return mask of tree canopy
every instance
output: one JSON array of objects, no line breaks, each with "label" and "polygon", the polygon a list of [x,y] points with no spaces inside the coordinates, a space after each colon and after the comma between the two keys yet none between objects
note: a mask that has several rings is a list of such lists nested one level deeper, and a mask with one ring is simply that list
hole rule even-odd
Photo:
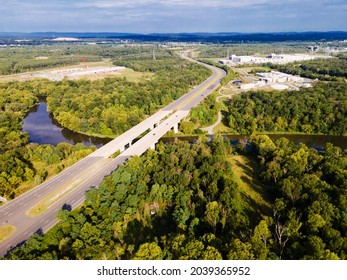
[{"label": "tree canopy", "polygon": [[240,192],[239,182],[234,179],[232,167],[229,160],[231,150],[228,143],[218,137],[207,144],[200,140],[195,144],[179,142],[166,145],[162,143],[158,144],[156,152],[151,150],[141,157],[134,157],[107,177],[99,187],[90,190],[82,207],[71,212],[63,210],[58,215],[60,222],[51,230],[42,236],[35,235],[22,247],[13,251],[7,258],[14,259],[279,259],[346,259],[347,243],[345,214],[346,208],[347,159],[340,149],[328,144],[323,154],[302,145],[297,145],[284,138],[273,142],[266,136],[253,136],[250,142],[252,156],[256,155],[259,161],[260,177],[271,209],[269,214],[255,217],[249,210],[249,199]]},{"label": "tree canopy", "polygon": [[347,84],[335,82],[325,83],[321,82],[316,84],[311,88],[302,88],[297,91],[255,91],[245,92],[235,96],[227,103],[229,111],[227,123],[233,132],[244,134],[251,134],[255,132],[299,132],[309,134],[318,134],[343,135],[347,133],[347,120],[346,116],[347,108]]}]

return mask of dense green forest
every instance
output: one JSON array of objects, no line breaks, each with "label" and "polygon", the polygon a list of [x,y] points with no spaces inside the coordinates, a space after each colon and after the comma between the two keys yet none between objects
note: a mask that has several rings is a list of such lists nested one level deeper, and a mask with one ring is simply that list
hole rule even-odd
[{"label": "dense green forest", "polygon": [[8,198],[13,198],[42,182],[49,176],[56,174],[66,167],[89,154],[95,148],[88,148],[82,145],[71,146],[70,144],[62,143],[56,146],[31,144],[27,134],[22,132],[22,120],[31,107],[38,103],[37,97],[24,84],[18,83],[10,83],[8,84],[0,84],[0,185],[0,196]]},{"label": "dense green forest", "polygon": [[[327,143],[322,155],[313,149],[309,149],[304,145],[295,145],[285,138],[281,138],[274,143],[266,136],[257,136],[252,139],[253,148],[251,152],[257,155],[263,170],[261,174],[264,183],[269,186],[269,191],[274,200],[272,217],[267,223],[273,231],[272,235],[268,234],[270,248],[275,248],[276,255],[286,259],[347,259],[346,211],[347,193],[345,187],[347,183],[347,155],[339,148]],[[270,244],[273,237],[274,243]]]},{"label": "dense green forest", "polygon": [[231,100],[227,102],[228,108],[228,119],[226,124],[230,127],[232,132],[244,134],[251,134],[255,132],[299,132],[309,134],[319,134],[346,135],[347,131],[347,83],[330,82],[326,83],[315,83],[312,88],[302,88],[297,91],[255,91],[245,92],[235,96]]},{"label": "dense green forest", "polygon": [[243,153],[251,153],[258,163],[262,183],[257,186],[270,206],[262,209],[254,209],[260,206],[241,190],[230,161],[233,157],[229,143],[218,136],[208,143],[201,139],[195,144],[180,142],[167,145],[158,143],[156,151],[148,151],[143,157],[135,157],[108,176],[98,188],[90,190],[82,207],[72,212],[64,210],[59,213],[60,223],[43,236],[35,235],[22,247],[13,251],[8,258],[13,259],[347,259],[347,231],[346,208],[347,194],[344,187],[347,182],[347,156],[338,148],[328,144],[323,154],[302,145],[296,145],[283,138],[273,142],[266,136],[253,136],[247,145],[240,144],[236,149]]},{"label": "dense green forest", "polygon": [[343,80],[340,78],[347,78],[347,56],[342,54],[341,53],[338,57],[330,59],[318,59],[297,63],[293,63],[285,64],[281,65],[267,64],[270,68],[293,75],[297,75],[313,79],[318,79],[322,81],[334,81]]}]

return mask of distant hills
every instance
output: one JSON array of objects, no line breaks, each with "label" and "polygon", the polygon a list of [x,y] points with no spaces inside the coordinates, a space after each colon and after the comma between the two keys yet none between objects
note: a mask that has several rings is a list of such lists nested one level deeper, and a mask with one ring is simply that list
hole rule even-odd
[{"label": "distant hills", "polygon": [[23,33],[0,33],[0,38],[21,38],[19,39],[27,38],[39,40],[42,39],[53,39],[57,37],[71,37],[83,39],[113,39],[158,42],[196,42],[209,43],[246,42],[265,42],[288,41],[320,41],[343,40],[347,40],[347,32],[343,31],[332,31],[330,32],[289,32],[267,33],[237,33],[233,32],[207,33],[202,32],[192,33],[157,33],[147,34],[125,33],[95,32],[90,33],[72,32],[45,32]]}]

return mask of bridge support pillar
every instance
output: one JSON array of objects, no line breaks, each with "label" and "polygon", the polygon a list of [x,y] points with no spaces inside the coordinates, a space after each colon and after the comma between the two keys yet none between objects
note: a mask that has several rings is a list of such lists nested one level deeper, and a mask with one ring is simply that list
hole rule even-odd
[{"label": "bridge support pillar", "polygon": [[174,133],[178,133],[178,123],[176,123],[173,128],[174,132]]},{"label": "bridge support pillar", "polygon": [[155,146],[157,142],[156,142],[152,144],[151,143],[150,149],[155,150]]}]

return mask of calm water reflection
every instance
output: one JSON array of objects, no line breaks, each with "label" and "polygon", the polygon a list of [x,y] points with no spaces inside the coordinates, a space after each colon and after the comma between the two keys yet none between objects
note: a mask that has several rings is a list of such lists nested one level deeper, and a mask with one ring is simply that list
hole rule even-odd
[{"label": "calm water reflection", "polygon": [[[326,143],[330,143],[343,149],[343,150],[347,149],[347,137],[341,136],[317,135],[297,135],[279,134],[274,135],[268,135],[273,141],[280,138],[284,137],[297,144],[302,143],[311,148],[323,149]],[[175,141],[177,139],[185,140],[188,141],[193,142],[197,140],[197,137],[163,137],[161,140],[162,142],[167,143]],[[236,143],[240,139],[249,139],[250,135],[225,135],[232,143]],[[208,137],[211,139],[211,136]]]},{"label": "calm water reflection", "polygon": [[[65,128],[63,128],[54,120],[52,116],[47,110],[47,105],[45,102],[41,102],[37,107],[33,108],[26,118],[24,120],[23,130],[29,134],[30,138],[30,142],[33,142],[41,144],[51,144],[56,145],[61,142],[67,142],[73,144],[82,143],[88,146],[93,145],[99,147],[110,141],[112,139],[106,139],[88,136],[73,132]],[[347,137],[339,136],[311,135],[297,135],[277,134],[268,136],[272,139],[275,140],[279,138],[284,137],[296,143],[302,143],[313,148],[322,149],[328,142],[347,150]],[[248,138],[250,137],[246,135],[227,135],[231,142],[241,139]],[[177,138],[173,137],[165,137],[160,140],[166,143],[172,142]],[[179,139],[185,140],[193,142],[198,138],[196,137],[179,137]]]},{"label": "calm water reflection", "polygon": [[72,144],[82,143],[88,146],[95,145],[99,147],[105,144],[111,140],[102,138],[92,137],[77,133],[71,131],[65,128],[63,128],[54,120],[52,116],[47,110],[47,103],[41,102],[40,104],[31,110],[26,118],[24,119],[23,130],[29,134],[30,138],[30,142],[41,144],[49,144],[56,145],[61,142],[66,142]]}]

